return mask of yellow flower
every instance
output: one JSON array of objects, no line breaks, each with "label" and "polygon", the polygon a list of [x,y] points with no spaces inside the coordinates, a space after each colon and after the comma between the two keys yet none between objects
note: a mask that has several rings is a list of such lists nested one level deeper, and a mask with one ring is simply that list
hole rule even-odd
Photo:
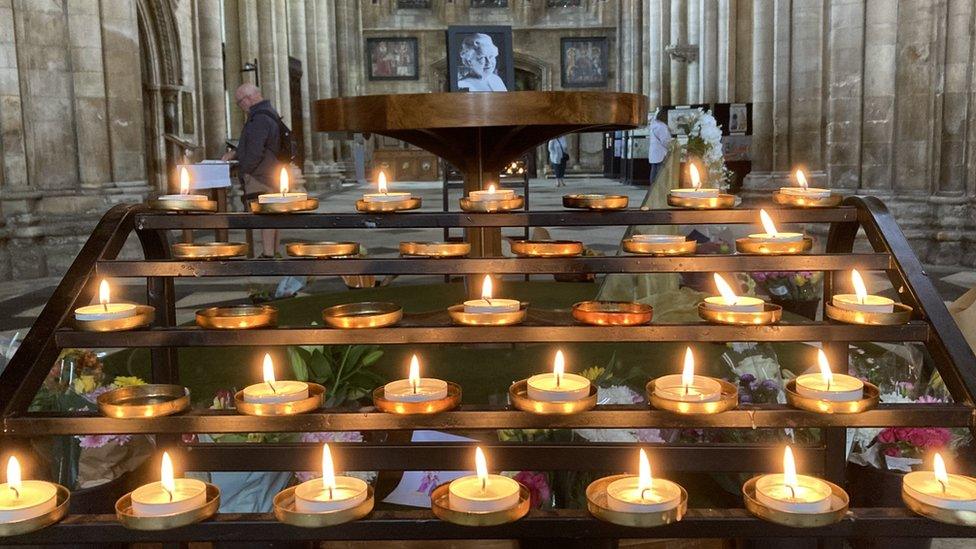
[{"label": "yellow flower", "polygon": [[76,378],[73,383],[72,387],[75,393],[82,394],[89,393],[97,388],[97,383],[93,375],[83,375]]},{"label": "yellow flower", "polygon": [[797,274],[798,275],[794,275],[793,279],[795,284],[799,287],[800,287],[806,284],[807,280],[806,278],[801,275]]},{"label": "yellow flower", "polygon": [[135,386],[142,385],[146,383],[145,381],[135,376],[118,376],[114,378],[113,384],[117,387]]},{"label": "yellow flower", "polygon": [[600,367],[589,367],[578,374],[592,382],[595,382],[604,372],[606,368]]}]

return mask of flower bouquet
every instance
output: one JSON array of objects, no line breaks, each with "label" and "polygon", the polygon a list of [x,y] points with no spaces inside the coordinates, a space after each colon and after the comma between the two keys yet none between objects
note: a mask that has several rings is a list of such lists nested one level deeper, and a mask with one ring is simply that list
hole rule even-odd
[{"label": "flower bouquet", "polygon": [[822,293],[823,283],[823,273],[819,271],[801,271],[799,272],[755,272],[750,275],[756,284],[757,290],[768,295],[771,302],[781,305],[785,309],[815,321]]}]

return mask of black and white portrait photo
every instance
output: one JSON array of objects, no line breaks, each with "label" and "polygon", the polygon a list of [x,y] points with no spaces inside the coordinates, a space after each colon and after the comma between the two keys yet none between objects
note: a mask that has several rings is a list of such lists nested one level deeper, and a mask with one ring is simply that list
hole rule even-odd
[{"label": "black and white portrait photo", "polygon": [[448,53],[448,66],[450,91],[467,91],[474,92],[507,91],[513,87],[514,77],[514,70],[511,27],[503,26],[451,26],[447,30]]}]

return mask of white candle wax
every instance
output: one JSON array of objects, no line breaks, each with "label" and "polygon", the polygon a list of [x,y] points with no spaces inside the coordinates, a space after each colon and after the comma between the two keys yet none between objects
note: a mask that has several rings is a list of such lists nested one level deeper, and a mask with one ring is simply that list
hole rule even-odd
[{"label": "white candle wax", "polygon": [[136,315],[136,307],[134,304],[122,303],[110,303],[94,305],[84,306],[75,310],[75,319],[81,321],[88,321],[111,320],[130,317]]},{"label": "white candle wax", "polygon": [[405,201],[411,198],[411,194],[403,192],[391,192],[387,193],[368,193],[363,195],[363,200],[366,202],[396,202]]},{"label": "white candle wax", "polygon": [[280,193],[275,193],[261,194],[257,197],[260,204],[287,203],[303,201],[307,200],[307,193],[301,192],[292,192]]},{"label": "white candle wax", "polygon": [[388,383],[384,386],[384,398],[391,401],[402,402],[424,402],[442,399],[447,396],[448,387],[447,382],[439,379],[429,378],[420,378],[415,388],[410,379],[404,379],[398,380]]},{"label": "white candle wax", "polygon": [[298,401],[308,398],[309,393],[308,384],[304,382],[287,380],[285,381],[275,381],[270,384],[266,382],[251,385],[245,388],[243,392],[243,399],[245,402],[258,404],[277,404]]},{"label": "white candle wax", "polygon": [[648,513],[665,511],[676,507],[680,502],[681,488],[675,483],[664,479],[652,478],[650,488],[642,491],[639,487],[639,476],[630,476],[611,482],[607,488],[607,507],[613,511],[633,513]]},{"label": "white candle wax", "polygon": [[515,195],[515,191],[511,189],[496,189],[494,190],[488,190],[474,191],[470,192],[468,198],[473,201],[505,200],[513,199]]},{"label": "white candle wax", "polygon": [[914,498],[924,503],[944,509],[961,510],[976,512],[976,479],[962,475],[950,474],[944,488],[932,471],[919,471],[906,474],[903,479],[903,485],[906,491]]},{"label": "white candle wax", "polygon": [[342,476],[335,476],[336,487],[330,492],[324,485],[321,478],[312,479],[297,486],[295,490],[295,501],[296,511],[303,513],[321,513],[338,511],[353,508],[365,501],[368,495],[367,484],[362,480],[354,477]]},{"label": "white candle wax", "polygon": [[786,195],[817,199],[822,198],[828,198],[831,194],[831,190],[822,188],[813,188],[796,186],[794,187],[780,187],[780,193]]},{"label": "white candle wax", "polygon": [[679,188],[677,189],[671,189],[670,192],[671,196],[686,198],[713,198],[719,196],[719,188]]},{"label": "white candle wax", "polygon": [[709,377],[695,375],[691,384],[687,385],[683,382],[681,373],[659,377],[654,381],[654,394],[664,399],[686,402],[713,402],[721,399],[721,385],[719,381]]},{"label": "white candle wax", "polygon": [[603,194],[581,194],[576,196],[577,198],[587,200],[601,200],[607,198],[607,195]]},{"label": "white candle wax", "polygon": [[799,242],[803,240],[803,233],[779,232],[775,234],[761,233],[752,234],[748,235],[748,239],[765,243],[784,243]]},{"label": "white candle wax", "polygon": [[162,201],[202,201],[209,200],[209,197],[205,195],[193,194],[172,194],[168,195],[162,195],[157,197],[157,200]]},{"label": "white candle wax", "polygon": [[894,309],[894,301],[885,297],[873,295],[868,295],[864,297],[863,301],[853,294],[838,294],[833,296],[832,303],[835,307],[846,310],[853,311],[871,313],[891,313]]},{"label": "white candle wax", "polygon": [[679,235],[649,234],[633,234],[630,239],[636,242],[651,243],[681,243],[685,241],[687,237]]},{"label": "white candle wax", "polygon": [[0,523],[4,524],[34,518],[49,512],[56,507],[57,499],[57,489],[55,485],[48,482],[36,480],[22,481],[17,493],[7,483],[0,484]]},{"label": "white candle wax", "polygon": [[860,400],[863,396],[864,385],[862,381],[849,375],[835,373],[831,375],[829,386],[822,373],[812,373],[799,376],[796,380],[796,390],[803,397],[836,402],[844,402]]},{"label": "white candle wax", "polygon": [[179,478],[174,480],[175,490],[171,493],[164,488],[162,482],[154,482],[141,486],[132,492],[131,497],[133,513],[138,516],[158,516],[174,514],[188,511],[201,506],[206,502],[206,486],[204,482],[195,479]]},{"label": "white candle wax", "polygon": [[756,482],[756,497],[763,504],[770,508],[781,511],[795,513],[822,513],[830,510],[832,492],[829,485],[817,478],[804,475],[796,475],[797,483],[795,487],[788,486],[785,482],[785,474],[768,474],[759,478]]},{"label": "white candle wax", "polygon": [[464,312],[471,314],[503,313],[510,312],[517,312],[520,308],[520,302],[517,300],[493,298],[489,300],[481,299],[469,300],[464,302]]},{"label": "white candle wax", "polygon": [[531,376],[527,381],[527,397],[535,401],[562,402],[580,400],[587,397],[590,392],[590,381],[584,377],[574,374],[565,373],[560,376],[558,386],[556,376],[553,372]]},{"label": "white candle wax", "polygon": [[735,300],[730,300],[721,296],[705,297],[706,306],[712,309],[730,312],[762,312],[764,309],[764,303],[761,299],[748,296],[737,296]]},{"label": "white candle wax", "polygon": [[473,513],[481,513],[501,511],[512,508],[519,503],[520,484],[510,478],[499,475],[489,474],[484,485],[477,475],[465,476],[452,481],[449,486],[449,505],[452,510]]}]

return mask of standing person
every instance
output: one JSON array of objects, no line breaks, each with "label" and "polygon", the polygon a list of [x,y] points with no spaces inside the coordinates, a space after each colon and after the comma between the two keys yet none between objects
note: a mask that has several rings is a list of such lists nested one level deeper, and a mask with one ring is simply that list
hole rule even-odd
[{"label": "standing person", "polygon": [[557,182],[556,187],[565,187],[564,177],[566,168],[569,158],[567,147],[567,142],[565,136],[560,136],[548,142],[548,149],[550,161]]},{"label": "standing person", "polygon": [[[254,84],[246,83],[239,86],[235,92],[235,102],[248,116],[243,126],[236,151],[231,151],[222,156],[223,160],[238,160],[240,176],[243,184],[245,208],[250,202],[258,200],[258,194],[278,192],[278,175],[282,167],[279,156],[282,150],[282,123],[280,117],[269,101],[264,99],[259,89]],[[262,250],[261,257],[274,257],[278,246],[278,229],[261,229]]]},{"label": "standing person", "polygon": [[649,185],[653,185],[667,155],[669,146],[672,138],[670,130],[667,124],[667,111],[659,107],[649,126],[648,137],[648,158],[650,165]]}]

